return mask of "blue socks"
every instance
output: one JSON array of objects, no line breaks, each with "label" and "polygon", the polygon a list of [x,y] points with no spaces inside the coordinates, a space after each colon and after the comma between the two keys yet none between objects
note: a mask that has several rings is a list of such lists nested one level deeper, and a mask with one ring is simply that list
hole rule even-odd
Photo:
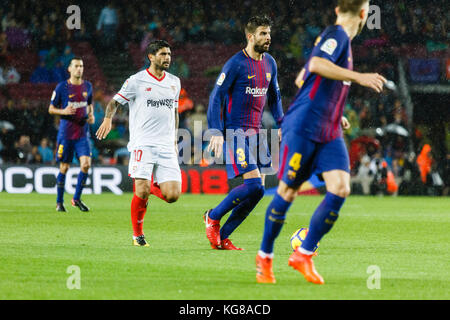
[{"label": "blue socks", "polygon": [[[264,187],[260,183],[261,179],[257,179],[260,181],[255,181],[254,183],[250,182],[250,184],[257,184],[253,187],[254,191],[247,199],[234,208],[231,214],[227,220],[220,230],[220,235],[221,239],[227,239],[232,232],[244,221],[249,214],[255,207],[264,195]],[[249,180],[254,180],[252,179],[248,179],[243,182]]]},{"label": "blue socks", "polygon": [[83,173],[85,172],[80,171],[78,177],[78,179],[75,193],[73,199],[76,200],[80,200],[81,194],[84,187],[85,186],[88,175],[88,173]]},{"label": "blue socks", "polygon": [[345,198],[340,197],[331,193],[327,192],[324,199],[314,213],[311,219],[309,229],[306,237],[301,246],[301,248],[310,252],[313,252],[317,244],[320,240],[333,226],[338,217],[341,208],[345,200]]},{"label": "blue socks", "polygon": [[262,251],[265,253],[270,254],[273,252],[274,242],[281,230],[285,220],[286,214],[288,210],[292,203],[285,201],[277,192],[268,207],[266,213],[264,233],[262,243],[260,249]]},{"label": "blue socks", "polygon": [[210,212],[209,217],[214,220],[219,220],[228,212],[243,202],[248,198],[258,196],[265,191],[263,186],[261,178],[254,178],[252,179],[245,179],[243,184],[236,187],[231,191],[221,203]]},{"label": "blue socks", "polygon": [[64,202],[63,199],[65,187],[65,183],[66,175],[59,172],[58,176],[57,177],[57,203],[62,203]]},{"label": "blue socks", "polygon": [[[63,203],[64,201],[64,197],[65,185],[66,175],[60,172],[58,173],[56,186],[57,184],[57,203]],[[85,172],[80,171],[74,196],[73,198],[76,200],[80,200],[81,194],[84,187],[86,183],[86,181],[88,177],[88,173],[83,173]]]},{"label": "blue socks", "polygon": [[214,220],[219,220],[228,212],[233,209],[231,214],[220,230],[220,235],[221,239],[227,239],[230,235],[247,217],[264,195],[264,188],[261,178],[253,178],[251,179],[245,179],[243,184],[234,188],[220,204],[211,211],[209,217]]}]

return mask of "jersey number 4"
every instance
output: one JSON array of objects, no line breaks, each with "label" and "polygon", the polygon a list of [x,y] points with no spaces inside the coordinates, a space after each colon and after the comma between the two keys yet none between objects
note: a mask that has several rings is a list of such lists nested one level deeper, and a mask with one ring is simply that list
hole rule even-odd
[{"label": "jersey number 4", "polygon": [[295,171],[298,171],[300,169],[300,165],[302,156],[300,153],[294,153],[289,162],[289,166]]}]

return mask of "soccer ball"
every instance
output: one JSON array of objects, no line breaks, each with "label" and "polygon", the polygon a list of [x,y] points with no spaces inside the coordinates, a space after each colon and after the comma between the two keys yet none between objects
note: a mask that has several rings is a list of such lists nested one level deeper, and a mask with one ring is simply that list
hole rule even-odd
[{"label": "soccer ball", "polygon": [[[300,247],[302,243],[306,237],[308,230],[308,228],[300,228],[293,233],[290,240],[292,249],[295,251],[298,247]],[[318,243],[314,250],[314,252],[317,252],[319,244],[320,243]]]}]

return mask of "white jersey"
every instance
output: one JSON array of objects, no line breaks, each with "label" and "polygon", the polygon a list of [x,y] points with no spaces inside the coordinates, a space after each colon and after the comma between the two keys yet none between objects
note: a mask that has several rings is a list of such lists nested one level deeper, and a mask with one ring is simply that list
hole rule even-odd
[{"label": "white jersey", "polygon": [[158,79],[147,69],[134,74],[126,80],[119,92],[112,98],[123,105],[128,103],[129,107],[129,122],[130,140],[127,147],[130,152],[139,147],[155,146],[162,150],[175,150],[175,112],[177,112],[179,95],[181,88],[180,79],[172,74],[165,72],[162,78]]}]

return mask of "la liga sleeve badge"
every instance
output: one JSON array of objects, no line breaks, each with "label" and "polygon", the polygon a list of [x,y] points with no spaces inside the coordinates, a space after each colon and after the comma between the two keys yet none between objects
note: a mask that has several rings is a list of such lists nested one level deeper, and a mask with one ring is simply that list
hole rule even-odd
[{"label": "la liga sleeve badge", "polygon": [[320,50],[325,52],[330,55],[332,55],[337,47],[338,44],[336,40],[332,38],[326,40],[322,45],[320,49]]}]

